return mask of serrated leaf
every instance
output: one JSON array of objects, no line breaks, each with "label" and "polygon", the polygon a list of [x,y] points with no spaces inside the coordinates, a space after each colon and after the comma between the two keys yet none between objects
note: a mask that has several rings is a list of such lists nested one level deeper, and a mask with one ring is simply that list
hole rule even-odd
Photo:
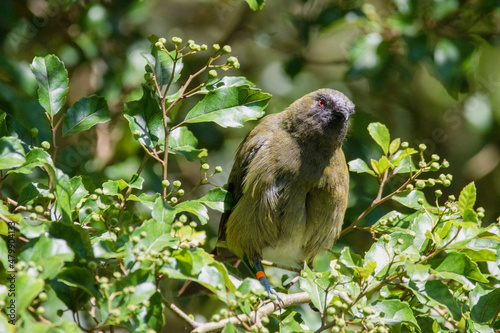
[{"label": "serrated leaf", "polygon": [[172,207],[160,196],[158,196],[154,202],[152,210],[152,216],[155,221],[158,222],[164,223],[170,225],[173,221],[174,218],[177,211]]},{"label": "serrated leaf", "polygon": [[110,111],[104,97],[95,96],[83,97],[73,105],[74,106],[66,111],[66,116],[63,122],[62,132],[64,136],[72,135],[89,129],[98,123],[104,123],[110,120]]},{"label": "serrated leaf", "polygon": [[326,310],[325,306],[326,306],[332,301],[333,297],[333,292],[327,292],[327,290],[329,283],[328,279],[326,277],[326,281],[320,281],[324,279],[316,277],[314,271],[313,273],[307,265],[306,265],[303,271],[307,276],[306,278],[302,277],[299,280],[299,288],[307,292],[311,298],[312,302],[318,310],[322,313]]},{"label": "serrated leaf", "polygon": [[[151,69],[155,72],[156,79],[162,89],[166,85],[170,82],[171,78],[173,84],[179,79],[181,71],[183,67],[182,58],[176,60],[175,65],[173,60],[176,56],[176,51],[171,51],[168,53],[157,48],[154,44],[157,41],[154,41],[152,46],[151,53],[147,53],[143,55]],[[172,78],[172,74],[175,76]],[[175,73],[173,73],[175,69]]]},{"label": "serrated leaf", "polygon": [[158,101],[153,96],[151,91],[145,86],[143,86],[143,95],[140,100],[126,103],[124,109],[124,117],[128,120],[130,129],[136,139],[143,145],[153,150],[157,147],[164,148],[165,131],[163,125],[163,120],[161,110]]},{"label": "serrated leaf", "polygon": [[185,156],[188,161],[193,161],[205,150],[196,148],[198,141],[192,132],[185,126],[182,126],[175,129],[170,133],[168,145],[169,147],[169,153],[175,154],[179,154]]},{"label": "serrated leaf", "polygon": [[0,140],[0,170],[13,168],[21,166],[26,161],[24,149],[19,139],[12,137],[2,137]]},{"label": "serrated leaf", "polygon": [[449,309],[453,316],[454,320],[458,320],[462,317],[462,313],[458,304],[451,293],[447,285],[445,285],[442,281],[436,280],[426,281],[423,291],[428,297],[441,304],[445,306]]},{"label": "serrated leaf", "polygon": [[59,212],[61,217],[61,221],[66,225],[71,225],[73,222],[72,216],[71,201],[71,196],[73,193],[69,177],[60,170],[56,168],[51,164],[44,164],[44,167],[48,174],[52,184],[52,187],[55,188],[56,202],[57,208]]},{"label": "serrated leaf", "polygon": [[384,154],[388,154],[389,150],[390,140],[390,135],[389,131],[386,126],[382,124],[377,122],[378,123],[373,123],[369,124],[368,129],[369,133],[373,139],[383,150]]},{"label": "serrated leaf", "polygon": [[463,217],[465,217],[467,209],[468,210],[473,210],[474,205],[476,201],[476,188],[474,182],[472,182],[463,188],[459,196],[458,203],[458,207],[460,212]]},{"label": "serrated leaf", "polygon": [[384,300],[374,305],[373,308],[377,311],[384,314],[383,319],[385,323],[391,326],[405,323],[416,328],[419,327],[411,309],[407,303],[399,300]]},{"label": "serrated leaf", "polygon": [[185,201],[178,204],[174,207],[177,213],[181,213],[186,212],[191,213],[198,217],[198,218],[201,223],[202,224],[206,224],[208,221],[208,211],[206,207],[199,202],[195,200],[190,200],[192,201]]},{"label": "serrated leaf", "polygon": [[242,127],[246,121],[256,119],[264,115],[264,108],[266,107],[271,95],[262,92],[258,89],[246,85],[242,86],[234,86],[224,87],[210,92],[192,109],[187,114],[184,122],[189,123],[210,122],[214,122],[223,127]]},{"label": "serrated leaf", "polygon": [[482,288],[479,283],[470,293],[469,298],[471,310],[471,316],[476,322],[481,323],[489,323],[493,319],[495,315],[498,315],[498,310],[500,307],[500,289],[486,290]]},{"label": "serrated leaf", "polygon": [[40,105],[45,109],[49,116],[53,116],[57,114],[64,105],[69,85],[68,73],[63,63],[55,55],[48,55],[45,57],[35,57],[30,67],[38,83],[38,97]]},{"label": "serrated leaf", "polygon": [[212,189],[201,198],[197,200],[204,204],[212,209],[217,210],[223,212],[232,208],[233,204],[233,200],[231,194],[223,188],[219,187]]},{"label": "serrated leaf", "polygon": [[20,255],[20,260],[27,262],[32,261],[38,264],[45,268],[39,276],[44,279],[53,279],[62,268],[65,263],[74,260],[74,253],[65,240],[50,238],[42,234],[40,238],[31,240],[25,250]]},{"label": "serrated leaf", "polygon": [[34,168],[39,167],[46,163],[48,164],[52,164],[51,158],[49,154],[45,150],[41,148],[34,148],[27,153],[25,157],[25,162],[19,167],[15,169],[9,171],[8,173],[12,173],[31,174]]},{"label": "serrated leaf", "polygon": [[451,252],[442,260],[436,268],[434,268],[437,272],[450,273],[455,274],[468,279],[477,281],[479,282],[488,283],[488,279],[485,278],[479,269],[476,263],[475,263],[466,255],[462,253]]},{"label": "serrated leaf", "polygon": [[[406,207],[411,208],[418,210],[422,208],[422,206],[434,212],[435,207],[430,205],[427,201],[424,194],[418,190],[413,190],[407,193],[403,193],[393,196],[391,199],[401,204]],[[418,203],[423,199],[423,204]]]},{"label": "serrated leaf", "polygon": [[246,86],[255,87],[255,85],[245,77],[223,76],[225,77],[212,79],[203,87],[199,91],[207,93],[210,91],[216,90],[225,87],[237,86],[241,86],[246,85]]},{"label": "serrated leaf", "polygon": [[369,167],[362,159],[358,158],[349,162],[348,161],[349,169],[351,172],[362,173],[367,173],[371,175],[376,176],[375,172],[371,169]]}]

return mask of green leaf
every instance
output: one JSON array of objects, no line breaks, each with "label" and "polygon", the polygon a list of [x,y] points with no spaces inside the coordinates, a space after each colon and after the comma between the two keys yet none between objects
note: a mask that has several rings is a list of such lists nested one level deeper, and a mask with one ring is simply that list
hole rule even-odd
[{"label": "green leaf", "polygon": [[391,326],[399,326],[404,323],[414,327],[418,329],[419,327],[411,309],[407,303],[399,300],[385,300],[380,302],[373,306],[374,309],[379,312],[384,314],[383,317],[383,321],[387,324]]},{"label": "green leaf", "polygon": [[191,213],[198,217],[199,221],[200,219],[201,224],[206,224],[208,221],[209,215],[208,217],[208,212],[206,207],[196,200],[193,200],[189,201],[185,201],[178,204],[174,207],[176,211],[176,212],[180,213],[187,212]]},{"label": "green leaf", "polygon": [[147,87],[143,85],[143,95],[140,100],[126,103],[124,109],[124,117],[128,120],[131,133],[135,135],[133,136],[143,145],[153,150],[157,147],[164,148],[165,131],[163,125],[163,120],[160,106],[158,102]]},{"label": "green leaf", "polygon": [[500,289],[497,288],[492,290],[484,290],[479,283],[470,293],[469,298],[471,310],[471,318],[475,321],[479,323],[490,323],[492,319],[494,319],[495,315],[498,315],[498,311],[500,307]]},{"label": "green leaf", "polygon": [[74,253],[65,240],[50,238],[43,234],[37,239],[30,240],[20,255],[20,260],[27,262],[32,261],[44,268],[43,272],[39,275],[42,279],[51,279],[55,277],[64,265],[65,263],[74,260]]},{"label": "green leaf", "polygon": [[177,250],[172,253],[172,257],[177,260],[165,264],[159,271],[165,274],[169,277],[175,279],[179,279],[195,281],[202,285],[216,294],[220,301],[227,302],[227,292],[216,287],[219,285],[228,287],[231,292],[235,292],[236,288],[232,280],[233,278],[229,276],[227,269],[224,265],[214,260],[210,255],[200,248],[196,248],[191,251],[183,250]]},{"label": "green leaf", "polygon": [[333,292],[326,292],[331,290],[328,289],[330,283],[329,279],[320,277],[318,278],[316,274],[310,270],[310,268],[306,265],[303,271],[307,277],[300,277],[299,282],[299,287],[308,293],[314,306],[323,314],[327,307],[333,299]]},{"label": "green leaf", "polygon": [[368,129],[369,133],[375,142],[383,149],[385,155],[386,154],[387,155],[389,151],[390,139],[390,135],[389,131],[386,126],[382,124],[377,122],[378,123],[373,123],[369,124]]},{"label": "green leaf", "polygon": [[194,161],[206,149],[197,149],[198,140],[190,130],[186,126],[182,126],[173,130],[170,134],[168,145],[169,147],[169,153],[175,154],[179,154],[185,156],[188,161]]},{"label": "green leaf", "polygon": [[137,174],[135,174],[137,173],[133,174],[130,181],[126,183],[128,187],[136,189],[142,189],[142,184],[143,186],[144,179]]},{"label": "green leaf", "polygon": [[210,92],[192,109],[187,114],[184,122],[191,123],[207,122],[212,121],[223,127],[242,127],[246,121],[256,119],[264,115],[264,108],[266,107],[271,95],[261,92],[260,90],[247,85],[242,86],[236,86],[224,87]]},{"label": "green leaf", "polygon": [[246,86],[255,87],[255,84],[248,80],[244,77],[225,76],[221,78],[216,78],[208,82],[207,82],[206,86],[202,87],[199,92],[209,93],[207,92],[215,90],[225,87],[238,86]]},{"label": "green leaf", "polygon": [[168,53],[157,48],[154,44],[157,40],[152,41],[152,47],[150,55],[147,53],[143,55],[151,69],[155,74],[157,81],[160,85],[160,89],[167,85],[170,81],[172,77],[172,73],[175,71],[172,83],[174,83],[179,79],[181,71],[183,67],[182,58],[179,58],[175,63],[175,68],[173,58],[177,57],[176,56],[176,51],[175,50]]},{"label": "green leaf", "polygon": [[375,172],[371,169],[368,166],[362,159],[358,158],[354,160],[353,160],[348,163],[350,172],[363,173],[367,173],[371,175],[376,176]]},{"label": "green leaf", "polygon": [[462,253],[451,252],[440,262],[438,266],[434,268],[436,272],[441,273],[449,273],[447,274],[440,274],[444,277],[449,278],[462,282],[464,277],[468,279],[477,281],[479,282],[488,283],[488,279],[486,279],[480,271],[476,263],[475,263],[466,255]]},{"label": "green leaf", "polygon": [[430,298],[439,303],[445,306],[449,309],[453,316],[454,320],[460,320],[462,313],[460,307],[457,302],[454,298],[449,289],[442,281],[438,280],[426,281],[423,292]]},{"label": "green leaf", "polygon": [[25,162],[19,167],[8,172],[9,173],[31,174],[34,168],[42,166],[44,164],[53,164],[50,156],[44,149],[40,148],[34,148],[27,153],[25,157]]},{"label": "green leaf", "polygon": [[154,202],[154,204],[152,210],[152,215],[153,219],[157,222],[164,223],[168,225],[172,223],[177,212],[174,208],[169,205],[161,196],[158,196]]},{"label": "green leaf", "polygon": [[265,0],[246,0],[248,4],[251,9],[251,10],[255,11],[260,10],[262,9],[265,3]]},{"label": "green leaf", "polygon": [[474,182],[472,182],[463,188],[459,196],[458,203],[458,207],[461,214],[464,218],[466,215],[466,211],[469,210],[473,210],[474,205],[476,201],[476,188]]},{"label": "green leaf", "polygon": [[389,153],[392,155],[394,155],[398,150],[400,146],[400,138],[395,138],[390,144],[389,149]]},{"label": "green leaf", "polygon": [[49,228],[49,232],[50,236],[58,239],[67,240],[67,243],[74,253],[79,255],[82,258],[87,258],[92,252],[92,248],[90,242],[90,238],[89,231],[78,224],[67,225],[55,223],[51,223]]},{"label": "green leaf", "polygon": [[44,283],[43,279],[34,276],[25,272],[20,272],[15,276],[16,292],[16,309],[17,313],[22,313],[31,303],[36,296],[42,291],[45,284]]},{"label": "green leaf", "polygon": [[38,91],[38,97],[40,105],[45,109],[48,115],[52,117],[58,113],[64,105],[69,85],[68,73],[63,63],[55,55],[49,55],[45,57],[35,57],[30,67],[37,80],[39,88]]},{"label": "green leaf", "polygon": [[[418,190],[413,190],[407,193],[406,192],[393,196],[392,199],[393,200],[403,205],[403,206],[417,210],[421,210],[422,206],[431,211],[435,211],[435,207],[429,204],[426,199],[424,193]],[[418,202],[423,199],[423,205]]]},{"label": "green leaf", "polygon": [[70,200],[70,206],[73,211],[83,198],[89,194],[89,193],[85,188],[82,181],[82,177],[80,176],[76,176],[72,178],[71,177],[70,182],[72,192]]},{"label": "green leaf", "polygon": [[233,200],[230,193],[222,188],[219,187],[212,189],[208,192],[201,198],[197,200],[204,204],[212,209],[217,210],[221,212],[225,212],[225,211],[230,209],[233,205]]},{"label": "green leaf", "polygon": [[55,188],[56,200],[57,208],[60,213],[61,219],[62,222],[67,225],[72,225],[73,221],[72,216],[71,202],[71,198],[73,191],[71,187],[71,183],[69,177],[60,170],[48,164],[44,164],[45,169],[47,170],[52,183]]},{"label": "green leaf", "polygon": [[0,170],[14,168],[22,165],[26,161],[24,149],[19,139],[12,137],[2,137],[0,140]]},{"label": "green leaf", "polygon": [[79,267],[69,267],[61,270],[57,277],[57,280],[71,287],[78,288],[82,289],[90,295],[97,298],[101,296],[97,288],[95,280],[93,275],[86,269]]},{"label": "green leaf", "polygon": [[83,97],[73,105],[74,106],[66,111],[66,116],[63,122],[62,132],[64,136],[72,135],[89,129],[98,123],[104,123],[110,120],[110,111],[104,97],[95,96]]}]

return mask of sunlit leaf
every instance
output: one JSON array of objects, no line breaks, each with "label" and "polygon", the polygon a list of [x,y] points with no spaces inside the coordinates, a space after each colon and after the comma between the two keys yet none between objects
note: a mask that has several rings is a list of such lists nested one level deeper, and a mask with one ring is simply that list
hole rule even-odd
[{"label": "sunlit leaf", "polygon": [[69,87],[68,73],[63,63],[55,55],[48,55],[45,57],[35,57],[30,67],[38,83],[38,97],[40,105],[45,109],[49,116],[54,116],[60,111],[64,104]]}]

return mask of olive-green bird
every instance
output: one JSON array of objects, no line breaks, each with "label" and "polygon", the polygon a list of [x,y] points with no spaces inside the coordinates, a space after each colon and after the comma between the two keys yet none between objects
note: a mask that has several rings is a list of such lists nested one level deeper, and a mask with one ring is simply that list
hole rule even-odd
[{"label": "olive-green bird", "polygon": [[233,197],[235,204],[231,210],[224,213],[220,221],[217,253],[219,258],[228,258],[228,253],[233,253],[251,269],[269,294],[276,294],[262,270],[261,260],[266,260],[285,266],[300,267],[305,263],[310,263],[317,254],[331,247],[341,230],[348,197],[349,175],[342,147],[348,128],[348,120],[354,112],[354,104],[341,92],[330,89],[321,89],[308,94],[294,102],[282,112],[265,116],[239,146],[228,182],[228,189]]}]

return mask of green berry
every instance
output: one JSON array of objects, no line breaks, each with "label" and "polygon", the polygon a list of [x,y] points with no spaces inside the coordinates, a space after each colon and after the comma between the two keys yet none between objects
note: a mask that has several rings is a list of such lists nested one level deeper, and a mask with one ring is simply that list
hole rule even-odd
[{"label": "green berry", "polygon": [[207,45],[206,44],[202,44],[200,47],[201,51],[206,51],[207,49]]},{"label": "green berry", "polygon": [[173,44],[176,45],[180,45],[182,43],[182,39],[178,37],[174,37],[171,39]]},{"label": "green berry", "polygon": [[223,170],[221,166],[216,166],[215,169],[215,173],[221,173]]},{"label": "green berry", "polygon": [[440,169],[440,164],[437,162],[432,162],[430,167],[431,171],[436,171]]},{"label": "green berry", "polygon": [[232,50],[230,46],[229,45],[225,45],[222,49],[222,53],[225,54],[227,54],[231,53]]},{"label": "green berry", "polygon": [[436,190],[435,193],[436,198],[438,198],[442,196],[442,191],[440,190]]},{"label": "green berry", "polygon": [[177,192],[177,193],[179,196],[183,196],[185,193],[186,192],[182,189],[179,189]]},{"label": "green berry", "polygon": [[170,201],[172,204],[176,204],[178,202],[178,198],[176,197],[172,197],[171,196]]},{"label": "green berry", "polygon": [[175,188],[179,188],[181,185],[182,184],[181,181],[177,180],[173,182],[174,189]]},{"label": "green berry", "polygon": [[190,222],[189,226],[190,224],[190,227],[195,228],[197,227],[197,223],[195,221],[191,221],[193,222]]},{"label": "green berry", "polygon": [[48,141],[44,141],[41,143],[41,147],[45,150],[49,150],[51,146],[49,142]]},{"label": "green berry", "polygon": [[45,308],[41,306],[37,308],[35,312],[39,315],[44,315],[45,311]]},{"label": "green berry", "polygon": [[178,219],[179,219],[180,222],[185,223],[187,222],[187,216],[183,214],[181,215],[180,215]]},{"label": "green berry", "polygon": [[45,302],[48,298],[48,296],[45,292],[41,292],[38,296],[38,297],[41,302]]},{"label": "green berry", "polygon": [[212,79],[217,77],[218,75],[217,71],[215,70],[210,70],[208,73],[209,80],[210,79]]},{"label": "green berry", "polygon": [[428,147],[424,144],[420,144],[419,147],[419,148],[421,151],[425,151],[427,148]]},{"label": "green berry", "polygon": [[220,49],[220,45],[218,44],[213,44],[212,48],[214,53],[219,51]]},{"label": "green berry", "polygon": [[31,128],[30,130],[30,134],[32,138],[35,138],[38,134],[39,132],[37,128]]},{"label": "green berry", "polygon": [[203,163],[205,164],[202,164],[201,168],[205,171],[209,170],[209,165],[207,163]]},{"label": "green berry", "polygon": [[452,202],[456,200],[455,196],[454,195],[450,195],[448,198],[448,201]]},{"label": "green berry", "polygon": [[444,168],[448,168],[449,166],[449,162],[445,160],[444,160],[442,164],[442,165]]},{"label": "green berry", "polygon": [[418,180],[415,184],[415,185],[417,189],[421,189],[425,188],[425,184],[426,185],[424,180]]},{"label": "green berry", "polygon": [[171,183],[167,180],[163,180],[162,183],[162,187],[165,188],[169,186],[170,184]]}]

